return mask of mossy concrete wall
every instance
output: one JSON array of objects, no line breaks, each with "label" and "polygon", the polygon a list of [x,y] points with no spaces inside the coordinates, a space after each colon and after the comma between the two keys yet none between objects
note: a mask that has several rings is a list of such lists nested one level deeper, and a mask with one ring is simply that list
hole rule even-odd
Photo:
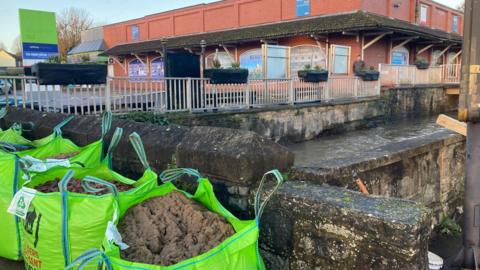
[{"label": "mossy concrete wall", "polygon": [[313,139],[325,133],[339,133],[359,128],[366,127],[376,120],[383,120],[408,115],[431,115],[456,110],[458,102],[454,96],[448,96],[444,85],[429,85],[420,87],[384,88],[379,98],[351,99],[321,103],[286,105],[269,108],[258,108],[240,111],[167,114],[163,116],[171,122],[186,126],[210,126],[225,127],[253,131],[279,143],[290,142],[299,142]]},{"label": "mossy concrete wall", "polygon": [[354,190],[359,190],[353,179],[353,173],[357,173],[372,194],[413,200],[422,203],[434,210],[433,222],[437,223],[443,216],[451,216],[458,208],[462,206],[464,187],[465,137],[445,130],[440,130],[427,137],[415,138],[391,144],[364,152],[351,158],[343,158],[325,162],[316,167],[307,167],[295,166],[292,170],[292,178],[307,181],[318,184],[326,184],[344,187]]},{"label": "mossy concrete wall", "polygon": [[312,183],[290,181],[273,197],[261,222],[261,246],[268,269],[308,270],[312,269],[333,270],[358,270],[377,269],[382,270],[427,269],[428,240],[430,233],[430,211],[419,203],[396,199],[367,196],[341,188],[318,185]]}]

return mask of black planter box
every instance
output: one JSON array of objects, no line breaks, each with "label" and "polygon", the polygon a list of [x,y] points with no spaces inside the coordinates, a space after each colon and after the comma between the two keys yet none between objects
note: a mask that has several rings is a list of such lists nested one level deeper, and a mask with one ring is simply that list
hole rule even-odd
[{"label": "black planter box", "polygon": [[323,82],[328,80],[328,71],[314,70],[302,70],[298,71],[298,77],[303,80],[307,82],[312,82],[314,83],[319,82]]},{"label": "black planter box", "polygon": [[415,63],[415,64],[418,70],[419,69],[428,69],[430,65],[428,62],[419,62]]},{"label": "black planter box", "polygon": [[379,75],[380,75],[379,71],[373,70],[366,70],[368,71],[363,71],[358,74],[357,75],[362,78],[363,81],[377,81],[379,79]]},{"label": "black planter box", "polygon": [[248,69],[204,69],[204,77],[209,78],[212,84],[242,84],[247,83],[248,79]]},{"label": "black planter box", "polygon": [[31,71],[32,75],[38,77],[38,80],[41,85],[58,85],[81,84],[106,84],[107,69],[107,65],[93,64],[60,64],[38,63],[32,66]]}]

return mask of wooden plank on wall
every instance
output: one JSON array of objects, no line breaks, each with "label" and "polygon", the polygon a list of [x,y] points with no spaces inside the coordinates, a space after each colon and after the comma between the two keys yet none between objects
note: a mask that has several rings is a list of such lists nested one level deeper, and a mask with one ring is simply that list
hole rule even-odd
[{"label": "wooden plank on wall", "polygon": [[467,124],[459,121],[446,115],[441,114],[438,118],[436,123],[448,129],[458,133],[464,136],[467,136]]}]

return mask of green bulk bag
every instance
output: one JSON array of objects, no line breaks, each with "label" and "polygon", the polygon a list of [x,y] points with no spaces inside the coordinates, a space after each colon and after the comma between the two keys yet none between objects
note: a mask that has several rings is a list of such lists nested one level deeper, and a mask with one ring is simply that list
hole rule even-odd
[{"label": "green bulk bag", "polygon": [[[144,149],[139,136],[134,134],[130,138],[139,157],[146,169],[142,177],[136,181],[125,177],[112,170],[104,163],[95,168],[55,168],[41,174],[35,175],[18,193],[17,197],[23,194],[33,194],[25,219],[21,219],[20,227],[22,235],[25,264],[27,269],[44,270],[62,269],[76,257],[86,250],[101,247],[106,232],[107,226],[113,227],[119,214],[118,206],[137,197],[142,197],[157,185],[157,174],[152,171],[147,163]],[[100,189],[91,187],[87,183],[100,183],[109,188],[110,193],[103,195],[83,194],[66,191],[66,187],[71,176],[86,181],[84,188],[88,191],[100,191]],[[50,193],[43,193],[35,190],[34,187],[53,179],[63,177],[59,187],[60,192]],[[133,189],[122,192],[117,191],[115,186],[105,180],[112,180],[133,186]],[[12,204],[14,209],[20,208],[21,204],[14,199]]]},{"label": "green bulk bag", "polygon": [[[19,219],[7,213],[8,206],[13,197],[18,190],[24,183],[27,176],[36,174],[28,171],[26,157],[30,157],[41,159],[58,154],[62,154],[80,151],[77,155],[68,159],[68,163],[74,166],[83,166],[89,168],[98,166],[101,162],[111,165],[111,153],[118,142],[122,132],[121,128],[116,130],[106,156],[103,152],[104,136],[110,131],[112,118],[110,113],[105,113],[102,122],[102,139],[84,147],[78,147],[68,139],[63,138],[61,128],[74,118],[70,117],[61,122],[55,127],[52,136],[52,140],[39,148],[16,152],[10,152],[0,151],[0,192],[0,244],[0,257],[6,258],[12,260],[22,260],[20,234],[18,226]],[[51,163],[47,159],[44,163]],[[63,163],[60,161],[54,161],[57,163]]]},{"label": "green bulk bag", "polygon": [[[129,208],[149,199],[165,195],[173,191],[178,191],[206,207],[210,210],[226,218],[233,227],[236,233],[230,237],[218,246],[205,253],[170,266],[161,266],[127,261],[120,258],[120,246],[124,246],[118,232],[109,234],[118,236],[116,238],[107,236],[103,244],[103,252],[98,249],[92,249],[85,252],[64,269],[82,269],[102,264],[102,269],[113,270],[171,270],[175,269],[192,270],[259,269],[266,269],[258,250],[259,224],[266,203],[283,182],[283,178],[278,170],[269,171],[263,177],[255,197],[255,212],[256,216],[254,220],[240,220],[223,207],[217,199],[212,186],[208,179],[203,178],[193,169],[174,169],[165,171],[160,175],[160,179],[166,183],[152,190],[143,197],[134,198],[126,205],[121,205],[120,218]],[[171,181],[180,177],[183,173],[197,177],[198,186],[194,195],[178,189],[174,185]],[[265,181],[268,175],[273,175],[278,183],[262,202],[260,198],[264,188]]]},{"label": "green bulk bag", "polygon": [[[23,130],[21,125],[15,122],[9,129],[5,130],[0,130],[0,146],[7,151],[13,151],[11,152],[19,151],[31,148],[40,147],[46,144],[51,141],[57,136],[56,131],[60,129],[74,118],[73,117],[69,117],[61,122],[54,128],[54,132],[50,135],[44,138],[32,141],[27,139],[22,136]],[[0,110],[0,119],[2,119],[7,113],[6,109],[4,108]]]}]

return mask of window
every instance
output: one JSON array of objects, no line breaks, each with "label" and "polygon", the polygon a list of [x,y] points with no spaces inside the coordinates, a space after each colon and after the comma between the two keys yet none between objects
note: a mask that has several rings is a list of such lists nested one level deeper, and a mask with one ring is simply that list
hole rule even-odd
[{"label": "window", "polygon": [[211,54],[206,57],[206,67],[208,68],[212,68],[213,66],[213,62],[216,58],[218,60],[223,68],[227,68],[231,67],[231,66],[234,61],[233,57],[231,56],[226,52],[217,52]]},{"label": "window", "polygon": [[408,49],[404,47],[400,47],[392,51],[391,56],[391,64],[396,65],[408,65],[409,61],[409,53]]},{"label": "window", "polygon": [[148,74],[147,67],[144,63],[138,59],[132,59],[128,64],[128,75],[131,79],[132,80],[141,80],[146,78]]},{"label": "window", "polygon": [[262,79],[263,74],[262,61],[262,50],[260,49],[255,49],[242,53],[240,56],[240,66],[249,70],[249,79]]},{"label": "window", "polygon": [[459,32],[459,16],[455,15],[453,16],[452,27],[452,32],[457,33]]},{"label": "window", "polygon": [[346,46],[332,45],[332,61],[332,73],[337,74],[348,74],[349,69],[350,55],[350,47]]},{"label": "window", "polygon": [[151,61],[150,67],[151,75],[152,79],[161,79],[165,77],[164,62],[162,57],[157,57]]},{"label": "window", "polygon": [[289,47],[273,45],[264,45],[265,50],[266,54],[266,79],[283,79],[288,77],[287,71],[288,67],[288,59]]},{"label": "window", "polygon": [[132,25],[131,28],[131,37],[133,41],[138,41],[140,38],[139,28],[138,25]]},{"label": "window", "polygon": [[428,6],[423,4],[421,5],[420,14],[420,23],[427,24],[428,16]]},{"label": "window", "polygon": [[318,46],[314,45],[302,45],[291,48],[291,56],[290,62],[291,76],[297,79],[298,71],[304,69],[305,65],[311,65],[312,68],[316,66],[326,69],[326,57],[324,49]]}]

